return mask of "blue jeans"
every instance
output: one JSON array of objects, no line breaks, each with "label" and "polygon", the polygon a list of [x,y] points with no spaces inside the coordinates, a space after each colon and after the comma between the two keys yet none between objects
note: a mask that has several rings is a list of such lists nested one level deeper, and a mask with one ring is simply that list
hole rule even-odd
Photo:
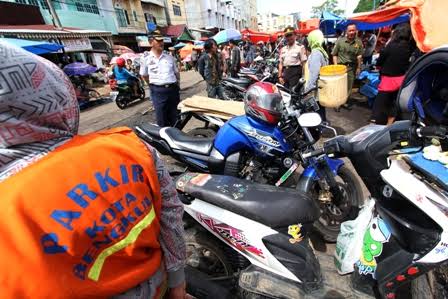
[{"label": "blue jeans", "polygon": [[223,93],[222,86],[218,85],[214,85],[207,83],[207,93],[209,98],[214,98],[223,99]]},{"label": "blue jeans", "polygon": [[151,98],[153,102],[154,108],[156,115],[156,121],[158,126],[163,127],[170,126],[174,126],[177,120],[178,112],[177,107],[180,101],[179,87],[176,85],[170,85],[170,87],[159,86],[155,85],[150,85]]}]

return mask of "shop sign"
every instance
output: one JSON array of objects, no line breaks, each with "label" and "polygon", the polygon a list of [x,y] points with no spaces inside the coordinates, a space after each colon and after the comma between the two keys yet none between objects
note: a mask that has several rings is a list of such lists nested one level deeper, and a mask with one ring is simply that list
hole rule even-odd
[{"label": "shop sign", "polygon": [[91,50],[93,49],[90,41],[89,38],[82,38],[80,39],[65,39],[61,40],[64,47],[65,52],[80,52],[84,51]]}]

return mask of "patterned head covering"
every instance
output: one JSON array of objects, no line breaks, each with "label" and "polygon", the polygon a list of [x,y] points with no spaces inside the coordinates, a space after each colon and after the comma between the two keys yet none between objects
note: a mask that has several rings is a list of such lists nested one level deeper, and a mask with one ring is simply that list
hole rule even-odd
[{"label": "patterned head covering", "polygon": [[76,134],[78,130],[79,120],[79,108],[73,85],[63,71],[54,64],[47,60],[8,43],[0,41],[0,181],[13,174],[44,155]]}]

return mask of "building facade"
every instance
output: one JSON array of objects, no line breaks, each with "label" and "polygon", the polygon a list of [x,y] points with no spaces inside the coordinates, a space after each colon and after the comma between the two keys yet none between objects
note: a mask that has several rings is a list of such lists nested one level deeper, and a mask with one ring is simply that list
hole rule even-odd
[{"label": "building facade", "polygon": [[[130,47],[137,51],[137,45],[136,36],[147,34],[147,24],[146,17],[142,8],[142,4],[140,0],[56,0],[58,1],[51,1],[62,26],[90,30],[97,30],[110,32],[113,36],[113,43],[122,44]],[[46,0],[6,0],[9,2],[14,2],[38,7],[44,19],[46,24],[53,25],[54,21],[49,11]],[[164,1],[162,0],[150,0],[153,1]]]},{"label": "building facade", "polygon": [[185,4],[187,13],[187,25],[191,28],[214,30],[212,29],[220,30],[233,28],[231,29],[241,30],[247,28],[256,28],[256,0],[185,0]]},{"label": "building facade", "polygon": [[265,32],[275,32],[284,30],[286,27],[291,26],[297,29],[297,25],[300,18],[300,13],[294,13],[287,15],[280,15],[272,13],[267,13],[265,14],[258,14],[257,19],[258,17],[258,30]]},{"label": "building facade", "polygon": [[184,0],[165,0],[167,21],[168,25],[174,25],[187,24],[187,16],[185,2]]},{"label": "building facade", "polygon": [[164,0],[141,0],[144,15],[147,26],[148,31],[150,31],[155,27],[153,26],[158,26],[163,27],[168,25],[166,13],[166,6]]}]

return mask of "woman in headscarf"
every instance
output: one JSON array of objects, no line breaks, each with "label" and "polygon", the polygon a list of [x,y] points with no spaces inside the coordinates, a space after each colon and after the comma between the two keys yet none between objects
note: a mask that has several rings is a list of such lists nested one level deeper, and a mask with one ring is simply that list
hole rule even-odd
[{"label": "woman in headscarf", "polygon": [[183,269],[186,255],[182,219],[183,208],[169,175],[154,150],[144,143],[128,128],[119,128],[86,135],[77,135],[79,120],[78,104],[73,86],[67,76],[54,64],[24,50],[0,41],[0,160],[0,264],[1,298],[98,298],[115,297],[134,298],[153,298],[169,288],[170,299],[186,297]]},{"label": "woman in headscarf", "polygon": [[[320,67],[328,65],[329,60],[328,55],[323,46],[324,41],[324,37],[323,33],[319,30],[314,30],[310,32],[307,38],[308,42],[308,47],[310,48],[311,52],[308,58],[307,67],[308,71],[304,72],[308,74],[307,83],[306,81],[304,92],[307,92],[317,86],[320,71]],[[324,107],[320,106],[319,112],[321,116],[324,121],[326,120],[326,115]]]}]

